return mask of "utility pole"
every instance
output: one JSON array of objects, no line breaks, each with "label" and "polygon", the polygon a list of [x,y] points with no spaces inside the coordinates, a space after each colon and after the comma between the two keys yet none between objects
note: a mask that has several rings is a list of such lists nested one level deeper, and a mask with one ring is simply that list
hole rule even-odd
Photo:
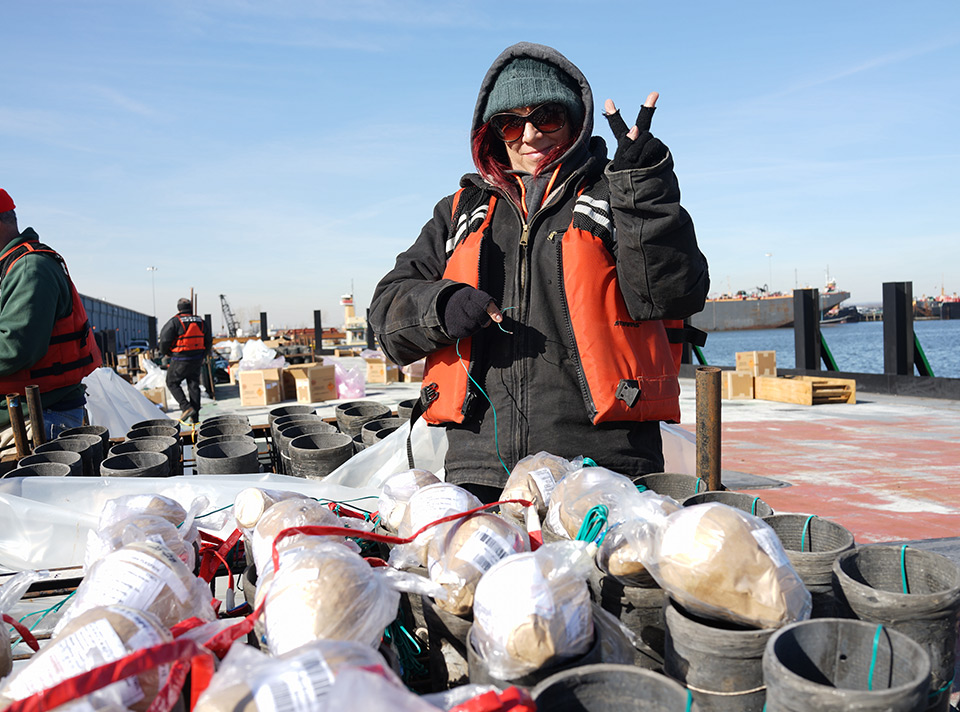
[{"label": "utility pole", "polygon": [[158,268],[154,266],[149,266],[145,269],[151,273],[152,288],[153,300],[153,315],[155,318],[157,313],[156,310],[155,285],[155,273]]}]

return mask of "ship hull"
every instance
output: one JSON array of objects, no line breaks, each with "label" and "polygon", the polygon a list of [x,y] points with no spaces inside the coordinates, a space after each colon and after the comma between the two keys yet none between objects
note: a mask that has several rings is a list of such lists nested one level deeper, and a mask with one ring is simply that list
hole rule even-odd
[{"label": "ship hull", "polygon": [[[791,295],[757,298],[708,300],[703,311],[692,316],[689,321],[694,327],[708,332],[717,331],[749,330],[787,327],[793,324],[793,315],[794,299]],[[821,314],[850,297],[849,292],[831,292],[819,294]]]}]

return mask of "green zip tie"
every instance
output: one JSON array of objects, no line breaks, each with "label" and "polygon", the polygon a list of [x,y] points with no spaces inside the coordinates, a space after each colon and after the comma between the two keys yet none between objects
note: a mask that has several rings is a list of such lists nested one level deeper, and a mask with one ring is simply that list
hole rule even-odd
[{"label": "green zip tie", "polygon": [[909,590],[906,572],[905,563],[905,553],[908,545],[903,545],[901,548],[900,562],[901,570],[901,574],[903,589],[903,594],[909,594]]},{"label": "green zip tie", "polygon": [[752,503],[751,512],[752,515],[756,516],[757,505],[760,500],[758,496],[753,499]]},{"label": "green zip tie", "polygon": [[878,646],[881,633],[883,629],[883,624],[877,626],[877,627],[873,643],[873,649],[870,667],[869,670],[867,687],[868,691],[872,691],[873,678],[877,656]]},{"label": "green zip tie", "polygon": [[804,550],[805,542],[810,522],[817,515],[810,515],[806,520],[803,527],[801,540],[800,551],[803,552]]},{"label": "green zip tie", "polygon": [[636,488],[638,492],[642,492],[647,491],[648,488],[645,485],[641,484],[635,484]]},{"label": "green zip tie", "polygon": [[693,700],[692,693],[688,688],[687,695],[686,712],[691,712]]}]

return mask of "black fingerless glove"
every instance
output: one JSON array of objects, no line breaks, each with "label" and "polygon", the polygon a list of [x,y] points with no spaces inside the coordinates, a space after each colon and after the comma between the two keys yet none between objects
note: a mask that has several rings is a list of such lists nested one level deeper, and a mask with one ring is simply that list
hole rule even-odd
[{"label": "black fingerless glove", "polygon": [[615,171],[654,167],[667,157],[667,148],[662,142],[651,134],[649,129],[655,108],[643,106],[638,115],[636,125],[642,130],[636,140],[631,140],[627,135],[627,127],[618,110],[613,114],[606,115],[618,144],[614,157],[611,169]]},{"label": "black fingerless glove", "polygon": [[456,339],[468,338],[490,322],[490,317],[487,311],[487,306],[494,299],[484,291],[468,286],[457,289],[451,294],[442,308],[442,317],[444,329],[449,336]]}]

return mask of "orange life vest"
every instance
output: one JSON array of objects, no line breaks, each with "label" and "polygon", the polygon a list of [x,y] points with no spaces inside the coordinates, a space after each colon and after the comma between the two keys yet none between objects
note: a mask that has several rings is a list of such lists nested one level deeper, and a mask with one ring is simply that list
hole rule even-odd
[{"label": "orange life vest", "polygon": [[187,352],[205,351],[204,338],[204,321],[201,317],[194,315],[182,315],[178,314],[177,317],[183,329],[183,333],[178,336],[171,348],[172,353],[177,354]]},{"label": "orange life vest", "polygon": [[[588,415],[594,424],[612,421],[680,421],[678,374],[683,344],[671,344],[666,329],[682,329],[682,321],[636,321],[630,316],[618,285],[615,259],[601,238],[571,223],[560,239],[560,259],[562,270],[561,293],[574,342],[577,365]],[[423,378],[425,411],[423,416],[430,424],[463,423],[470,401],[468,370],[471,366],[471,337],[428,354]],[[480,245],[488,232],[497,198],[492,196],[482,223],[457,243],[447,261],[443,277],[479,288]],[[457,226],[457,210],[464,188],[454,197],[453,224]]]},{"label": "orange life vest", "polygon": [[50,255],[60,263],[66,274],[71,290],[71,310],[68,315],[55,321],[46,353],[39,361],[12,374],[0,377],[0,388],[5,393],[24,393],[27,385],[37,385],[41,393],[77,384],[102,364],[102,358],[93,336],[83,304],[69,274],[64,260],[56,251],[34,240],[17,244],[0,256],[0,278],[5,277],[15,262],[30,253]]}]

